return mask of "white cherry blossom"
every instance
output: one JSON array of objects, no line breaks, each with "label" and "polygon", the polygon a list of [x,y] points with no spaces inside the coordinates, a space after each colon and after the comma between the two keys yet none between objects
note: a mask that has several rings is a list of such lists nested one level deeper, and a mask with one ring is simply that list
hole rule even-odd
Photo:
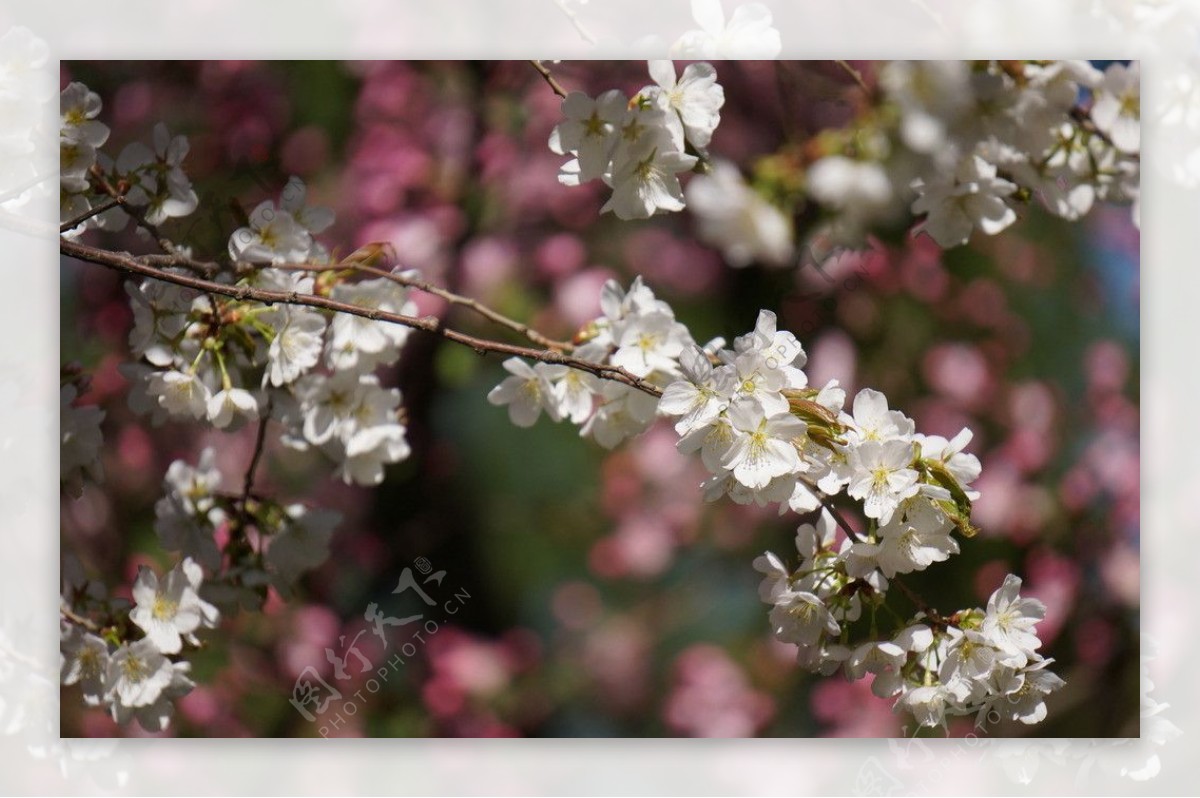
[{"label": "white cherry blossom", "polygon": [[670,60],[651,60],[649,64],[650,75],[665,94],[668,106],[678,114],[684,129],[686,139],[701,151],[708,146],[720,120],[719,110],[724,103],[724,90],[718,83],[715,69],[708,63],[689,64],[677,81],[674,65]]},{"label": "white cherry blossom", "polygon": [[112,654],[108,662],[106,698],[114,704],[114,720],[122,710],[153,705],[175,678],[174,669],[170,660],[166,658],[149,637],[137,641],[121,645]]},{"label": "white cherry blossom", "polygon": [[805,433],[805,424],[787,412],[768,417],[755,407],[747,405],[730,407],[728,414],[734,429],[734,440],[721,465],[731,471],[739,483],[751,489],[759,489],[767,486],[773,478],[803,470],[803,465],[793,441]]},{"label": "white cherry blossom", "polygon": [[275,329],[267,354],[268,366],[264,374],[264,385],[268,383],[277,387],[290,383],[318,363],[322,349],[326,322],[320,313],[308,308],[292,305],[281,305],[263,316],[264,321]]},{"label": "white cherry blossom", "polygon": [[1101,131],[1107,133],[1116,147],[1124,153],[1137,153],[1140,149],[1140,63],[1135,61],[1127,65],[1117,62],[1109,65],[1095,91],[1095,98],[1091,113],[1092,120]]},{"label": "white cherry blossom", "polygon": [[928,180],[918,179],[913,185],[919,196],[912,206],[913,214],[926,214],[926,219],[914,228],[915,232],[925,232],[941,246],[947,248],[966,243],[975,227],[990,235],[996,234],[1016,221],[1016,213],[1005,199],[1017,190],[1016,184],[997,176],[997,167],[975,154],[962,159],[952,175],[941,175]]},{"label": "white cherry blossom", "polygon": [[686,327],[676,322],[673,316],[660,313],[644,314],[624,326],[617,341],[618,349],[611,357],[610,362],[629,371],[636,376],[645,377],[654,372],[672,374],[676,372],[679,357],[685,346],[692,343]]},{"label": "white cherry blossom", "polygon": [[1019,597],[1019,591],[1023,580],[1009,573],[1002,585],[990,597],[980,631],[1001,651],[1003,664],[1015,667],[1023,667],[1033,656],[1040,642],[1033,627],[1045,617],[1045,606],[1036,599]]},{"label": "white cherry blossom", "polygon": [[720,412],[726,408],[733,389],[734,376],[728,369],[715,370],[703,350],[693,345],[682,350],[679,359],[680,368],[684,378],[673,382],[665,388],[658,404],[658,413],[667,416],[681,416],[675,427],[678,434],[685,435],[694,429],[707,426],[715,421]]},{"label": "white cherry blossom", "polygon": [[106,690],[107,676],[110,657],[108,644],[104,640],[74,624],[70,624],[61,642],[62,658],[60,680],[65,685],[79,684],[85,704],[89,706],[99,706],[103,701]]},{"label": "white cherry blossom", "polygon": [[599,178],[608,172],[615,143],[615,128],[624,118],[628,100],[619,90],[609,90],[594,99],[581,92],[571,91],[562,102],[563,121],[554,128],[549,139],[549,148],[558,155],[574,154],[576,168],[560,177],[560,181],[567,185],[573,185]]},{"label": "white cherry blossom", "polygon": [[847,488],[849,495],[864,502],[863,510],[867,517],[878,519],[881,524],[886,524],[901,501],[916,494],[918,490],[918,473],[910,467],[913,453],[913,445],[898,439],[884,442],[866,441],[850,450],[848,464],[853,474]]},{"label": "white cherry blossom", "polygon": [[203,580],[202,568],[190,558],[186,558],[171,570],[161,584],[156,574],[145,566],[141,566],[133,588],[133,597],[136,605],[130,612],[130,620],[146,632],[146,639],[150,640],[161,653],[168,654],[179,653],[184,639],[195,644],[194,632],[200,628],[214,628],[220,618],[215,607],[201,599],[198,592]]},{"label": "white cherry blossom", "polygon": [[302,263],[308,256],[313,244],[311,233],[286,210],[276,208],[274,201],[266,200],[255,207],[249,217],[249,225],[238,229],[230,236],[228,247],[231,260],[255,263]]},{"label": "white cherry blossom", "polygon": [[235,430],[244,423],[259,418],[259,402],[255,395],[245,389],[230,387],[214,393],[207,403],[208,420],[217,428]]},{"label": "white cherry blossom", "polygon": [[558,406],[550,380],[559,376],[562,368],[539,363],[532,367],[519,358],[514,357],[504,361],[504,368],[512,375],[491,390],[487,398],[490,403],[497,406],[508,406],[509,418],[519,427],[531,427],[544,410],[552,421],[559,421]]},{"label": "white cherry blossom", "polygon": [[796,644],[805,647],[812,647],[825,635],[833,636],[839,634],[841,628],[823,601],[817,596],[809,592],[789,590],[777,598],[769,616],[771,627],[776,638],[783,642]]},{"label": "white cherry blossom", "polygon": [[666,134],[657,132],[642,137],[623,151],[619,149],[613,163],[612,176],[607,180],[613,188],[613,196],[601,207],[601,212],[611,211],[620,219],[647,219],[659,210],[678,211],[686,207],[677,173],[691,170],[696,164],[696,157],[679,152]]},{"label": "white cherry blossom", "polygon": [[[393,364],[412,330],[405,326],[346,313],[337,313],[330,322],[327,349],[327,364],[336,371],[369,371],[382,364]],[[399,315],[414,316],[417,306],[409,299],[407,289],[391,280],[382,277],[355,283],[341,283],[334,288],[330,295],[332,299],[369,310],[379,310]]]}]

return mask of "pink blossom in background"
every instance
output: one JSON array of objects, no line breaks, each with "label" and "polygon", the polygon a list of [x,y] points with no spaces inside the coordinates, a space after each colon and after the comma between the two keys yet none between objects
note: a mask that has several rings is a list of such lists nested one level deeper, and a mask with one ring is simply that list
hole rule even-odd
[{"label": "pink blossom in background", "polygon": [[289,621],[295,633],[289,638],[279,642],[279,658],[285,670],[294,680],[308,667],[312,667],[325,678],[331,673],[331,665],[326,658],[325,649],[336,644],[339,631],[338,617],[326,607],[312,605],[291,610]]},{"label": "pink blossom in background", "polygon": [[738,737],[753,736],[775,713],[774,703],[769,696],[752,688],[741,670],[721,648],[706,644],[697,644],[685,650],[674,662],[674,686],[664,708],[664,721],[676,732],[697,737]]},{"label": "pink blossom in background", "polygon": [[878,700],[871,692],[871,682],[874,677],[869,677],[853,682],[838,680],[828,680],[814,686],[812,700],[814,718],[825,725],[820,736],[829,737],[890,737],[896,734],[898,723],[897,718],[891,711],[888,702]]},{"label": "pink blossom in background", "polygon": [[1081,580],[1079,566],[1069,559],[1050,550],[1036,550],[1030,553],[1027,569],[1027,578],[1024,594],[1041,601],[1047,608],[1045,617],[1037,627],[1039,637],[1048,644],[1053,643],[1066,623],[1078,592]]}]

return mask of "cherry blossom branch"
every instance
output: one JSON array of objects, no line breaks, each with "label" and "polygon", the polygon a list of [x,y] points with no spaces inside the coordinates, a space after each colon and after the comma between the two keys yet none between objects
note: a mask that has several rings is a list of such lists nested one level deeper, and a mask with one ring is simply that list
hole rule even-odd
[{"label": "cherry blossom branch", "polygon": [[432,333],[470,348],[479,354],[492,353],[521,357],[550,364],[562,365],[590,373],[599,378],[622,383],[655,397],[663,395],[660,388],[620,367],[586,361],[557,351],[536,349],[479,338],[445,327],[439,319],[431,316],[418,318],[355,305],[320,296],[294,292],[266,290],[244,285],[230,285],[183,274],[165,271],[128,254],[112,252],[66,239],[60,239],[60,253],[79,260],[209,293],[269,304],[285,304],[306,306],[359,316],[370,320],[392,323]]},{"label": "cherry blossom branch", "polygon": [[192,258],[177,251],[175,254],[150,254],[138,256],[138,259],[144,263],[158,266],[183,268],[209,278],[217,274],[221,269],[221,265],[213,261],[203,261]]},{"label": "cherry blossom branch", "polygon": [[98,168],[93,168],[92,175],[101,191],[111,197],[100,205],[61,225],[59,230],[60,234],[67,232],[88,219],[115,207],[120,207],[141,227],[151,234],[164,254],[138,256],[144,262],[167,266],[174,266],[188,269],[208,277],[215,275],[220,269],[220,265],[215,262],[198,260],[183,254],[174,243],[160,232],[157,227],[145,219],[144,214],[131,205],[123,194],[117,191]]},{"label": "cherry blossom branch", "polygon": [[569,342],[556,340],[546,336],[525,324],[502,314],[474,299],[460,295],[417,278],[367,265],[344,261],[338,264],[283,264],[272,267],[286,270],[320,272],[343,270],[347,268],[385,278],[397,284],[437,296],[452,304],[466,307],[492,322],[510,329],[542,347],[563,352],[573,351],[573,345]]},{"label": "cherry blossom branch", "polygon": [[538,60],[530,60],[530,63],[548,84],[555,94],[564,99],[567,97],[567,93],[552,75],[548,69]]},{"label": "cherry blossom branch", "polygon": [[89,219],[121,205],[125,202],[124,197],[120,196],[110,198],[104,202],[75,217],[61,224],[59,230],[60,234],[67,232],[73,229]]}]

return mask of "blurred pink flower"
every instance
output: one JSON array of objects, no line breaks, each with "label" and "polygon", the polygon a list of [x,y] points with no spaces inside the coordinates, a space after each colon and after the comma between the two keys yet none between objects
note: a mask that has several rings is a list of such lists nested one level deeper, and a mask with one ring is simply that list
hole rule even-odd
[{"label": "blurred pink flower", "polygon": [[839,679],[822,680],[813,687],[811,702],[814,717],[825,725],[820,736],[841,738],[846,737],[862,738],[895,736],[899,722],[897,716],[892,713],[889,701],[879,701],[871,692],[872,677],[849,682]]},{"label": "blurred pink flower", "polygon": [[1129,607],[1139,607],[1141,582],[1140,577],[1140,560],[1138,552],[1132,545],[1123,542],[1114,546],[1105,554],[1101,567],[1101,573],[1106,587],[1114,598]]},{"label": "blurred pink flower", "polygon": [[599,302],[600,292],[606,281],[615,277],[614,273],[604,268],[592,267],[578,272],[563,280],[558,281],[555,286],[554,306],[573,328],[577,328],[599,316],[601,312]]},{"label": "blurred pink flower", "polygon": [[699,737],[747,737],[756,735],[775,714],[775,705],[771,697],[751,687],[743,671],[721,648],[707,644],[698,644],[690,647],[680,654],[675,661],[673,686],[664,706],[664,720],[671,729],[685,735]]},{"label": "blurred pink flower", "polygon": [[1085,356],[1085,367],[1091,389],[1095,391],[1119,391],[1124,388],[1128,378],[1130,369],[1129,356],[1121,345],[1113,341],[1098,341],[1090,346]]},{"label": "blurred pink flower", "polygon": [[935,344],[926,354],[922,362],[924,378],[933,389],[957,401],[967,408],[978,408],[991,394],[995,386],[987,363],[978,348],[964,343]]},{"label": "blurred pink flower", "polygon": [[1046,616],[1037,626],[1037,632],[1044,645],[1049,646],[1057,637],[1073,610],[1080,582],[1079,566],[1069,558],[1048,549],[1039,549],[1030,553],[1027,568],[1028,580],[1022,592],[1028,597],[1038,599],[1046,605]]},{"label": "blurred pink flower", "polygon": [[806,367],[810,385],[821,388],[832,379],[836,379],[849,396],[853,396],[853,392],[856,385],[857,352],[854,341],[843,330],[831,329],[821,333],[813,343],[802,341],[808,353],[808,363]]},{"label": "blurred pink flower", "polygon": [[511,240],[498,236],[482,236],[474,239],[464,249],[460,260],[461,290],[464,294],[492,304],[499,291],[517,277],[518,255],[515,245]]},{"label": "blurred pink flower", "polygon": [[584,266],[587,255],[586,248],[580,237],[570,233],[558,233],[549,236],[539,243],[534,254],[534,261],[541,277],[558,280],[576,272]]},{"label": "blurred pink flower", "polygon": [[311,666],[324,676],[330,673],[331,666],[325,655],[325,648],[333,646],[339,633],[340,624],[336,615],[331,609],[322,605],[306,605],[293,610],[288,619],[291,633],[281,639],[277,645],[278,658],[285,672],[293,679],[299,676],[306,668]]},{"label": "blurred pink flower", "polygon": [[565,628],[574,631],[580,631],[590,628],[600,620],[603,612],[603,606],[599,591],[593,585],[579,581],[570,581],[562,584],[555,590],[551,599],[551,608],[557,621]]},{"label": "blurred pink flower", "polygon": [[596,695],[601,695],[619,711],[637,710],[646,698],[649,688],[651,654],[653,649],[652,641],[646,628],[630,617],[618,616],[608,620],[587,635],[582,652],[582,666],[596,684]]}]

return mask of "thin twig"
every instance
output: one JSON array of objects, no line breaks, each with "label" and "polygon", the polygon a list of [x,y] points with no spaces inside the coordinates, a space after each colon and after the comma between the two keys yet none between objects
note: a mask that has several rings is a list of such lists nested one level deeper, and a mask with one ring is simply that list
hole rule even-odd
[{"label": "thin twig", "polygon": [[177,251],[175,245],[158,230],[157,226],[147,220],[144,213],[140,210],[126,202],[120,191],[110,183],[102,169],[95,164],[90,171],[96,184],[102,192],[115,199],[119,199],[121,207],[134,219],[135,223],[149,233],[165,254],[176,255]]},{"label": "thin twig", "polygon": [[202,261],[188,257],[177,251],[175,254],[150,254],[138,256],[139,261],[147,264],[159,266],[169,266],[182,268],[192,271],[205,277],[210,278],[217,274],[222,267],[219,263],[211,261]]},{"label": "thin twig", "polygon": [[548,69],[538,60],[530,60],[530,63],[543,78],[554,92],[561,98],[566,99],[567,93],[552,75]]},{"label": "thin twig", "polygon": [[107,200],[72,219],[61,224],[59,230],[60,234],[71,230],[91,218],[119,206],[124,204],[125,198],[121,196],[112,196]]},{"label": "thin twig", "polygon": [[832,504],[831,497],[819,490],[810,482],[804,480],[821,498],[821,504],[822,508],[828,511],[831,516],[853,542],[862,542],[862,540],[840,513],[836,507]]},{"label": "thin twig", "polygon": [[851,65],[845,60],[835,60],[834,63],[838,65],[841,69],[847,73],[869,98],[872,96],[872,91],[866,83],[860,72]]},{"label": "thin twig", "polygon": [[443,298],[449,303],[466,307],[490,321],[514,331],[541,347],[569,353],[574,347],[568,342],[552,339],[523,323],[510,318],[471,298],[465,297],[417,278],[400,273],[392,272],[367,265],[343,261],[339,264],[282,264],[273,267],[288,270],[320,272],[337,271],[348,268],[382,277],[403,286],[413,288]]},{"label": "thin twig", "polygon": [[69,608],[64,605],[60,604],[60,615],[69,621],[88,630],[89,631],[95,633],[99,631],[99,627],[92,621],[79,615]]},{"label": "thin twig", "polygon": [[890,581],[898,587],[919,610],[923,612],[933,623],[941,625],[949,625],[949,620],[943,617],[916,593],[900,580],[899,575],[894,575]]},{"label": "thin twig", "polygon": [[[130,204],[125,196],[118,192],[99,168],[94,165],[92,175],[101,191],[109,195],[109,207],[121,207],[136,223],[150,234],[164,254],[140,256],[143,262],[189,269],[207,277],[213,277],[221,267],[217,263],[198,261],[180,252],[174,243],[161,234],[157,227],[146,219],[144,213]],[[72,228],[81,221],[94,214],[94,210],[88,214],[64,224],[60,229],[60,233]]]},{"label": "thin twig", "polygon": [[474,337],[446,327],[437,317],[418,318],[354,305],[319,296],[296,292],[264,290],[245,285],[223,284],[185,274],[164,271],[127,254],[112,252],[66,239],[60,239],[60,252],[65,255],[113,269],[171,283],[199,291],[268,304],[283,304],[305,306],[355,315],[371,320],[392,323],[436,334],[454,342],[467,346],[480,354],[491,353],[504,354],[567,367],[590,373],[599,378],[622,383],[655,397],[663,395],[661,389],[620,367],[586,361],[554,350],[542,350]]},{"label": "thin twig", "polygon": [[270,401],[268,403],[260,420],[256,436],[253,454],[245,474],[243,489],[239,501],[239,510],[244,519],[248,502],[251,497],[255,473],[265,448],[265,435],[271,411]]}]

